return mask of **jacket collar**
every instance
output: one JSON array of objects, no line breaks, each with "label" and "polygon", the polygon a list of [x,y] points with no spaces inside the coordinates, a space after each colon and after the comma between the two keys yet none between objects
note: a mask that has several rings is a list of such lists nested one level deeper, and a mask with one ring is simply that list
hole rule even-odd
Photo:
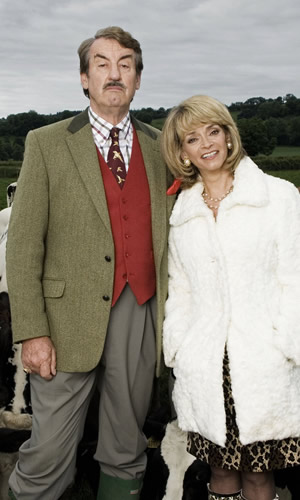
[{"label": "jacket collar", "polygon": [[68,127],[68,131],[74,134],[75,133],[77,132],[82,128],[89,123],[88,108],[85,109],[85,110],[74,117],[70,123]]},{"label": "jacket collar", "polygon": [[[228,210],[236,205],[245,205],[255,207],[261,207],[268,204],[269,198],[266,180],[266,176],[249,157],[244,157],[240,162],[235,172],[233,184],[234,188],[231,194],[222,201],[222,210]],[[170,225],[177,226],[195,217],[202,216],[208,216],[211,212],[202,199],[203,185],[200,179],[192,188],[184,190],[181,192],[175,204],[170,220]]]}]

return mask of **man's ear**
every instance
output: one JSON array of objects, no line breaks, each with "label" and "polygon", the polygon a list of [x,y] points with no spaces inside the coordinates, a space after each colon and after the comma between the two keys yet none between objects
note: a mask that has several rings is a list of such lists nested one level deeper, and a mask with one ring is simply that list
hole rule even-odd
[{"label": "man's ear", "polygon": [[88,77],[86,73],[81,73],[80,76],[81,82],[81,86],[82,84],[83,89],[88,89]]},{"label": "man's ear", "polygon": [[141,83],[141,75],[142,74],[136,76],[136,83],[135,88],[137,91],[140,87]]}]

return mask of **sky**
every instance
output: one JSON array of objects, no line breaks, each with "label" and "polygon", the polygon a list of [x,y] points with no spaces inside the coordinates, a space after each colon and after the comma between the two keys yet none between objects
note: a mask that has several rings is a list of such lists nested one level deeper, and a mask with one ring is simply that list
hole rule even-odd
[{"label": "sky", "polygon": [[132,109],[173,107],[186,98],[196,94],[205,94],[213,96],[227,105],[254,97],[275,98],[290,93],[300,98],[300,0],[59,0],[0,0],[0,117],[33,110],[39,113],[50,114],[65,110],[83,110],[90,103],[83,93],[80,83],[77,48],[84,39],[94,36],[98,29],[114,25],[129,31],[141,43],[144,65],[141,87],[137,92],[131,105]]}]

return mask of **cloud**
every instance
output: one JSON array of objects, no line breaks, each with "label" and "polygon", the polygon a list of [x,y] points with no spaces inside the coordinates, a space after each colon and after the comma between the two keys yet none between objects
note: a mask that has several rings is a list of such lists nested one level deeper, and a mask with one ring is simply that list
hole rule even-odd
[{"label": "cloud", "polygon": [[299,96],[298,56],[299,38],[298,24],[300,9],[298,0],[272,0],[257,1],[239,0],[155,0],[148,2],[140,0],[52,0],[48,2],[37,0],[2,0],[0,10],[2,25],[0,39],[1,77],[0,82],[0,117],[33,109],[41,113],[55,113],[64,109],[82,109],[88,105],[80,86],[77,49],[82,40],[91,36],[100,28],[111,25],[118,25],[131,32],[141,43],[145,67],[142,78],[142,85],[133,102],[133,108],[150,107],[171,107],[186,97],[198,93],[213,95],[227,104],[255,96],[274,97],[291,93]]}]

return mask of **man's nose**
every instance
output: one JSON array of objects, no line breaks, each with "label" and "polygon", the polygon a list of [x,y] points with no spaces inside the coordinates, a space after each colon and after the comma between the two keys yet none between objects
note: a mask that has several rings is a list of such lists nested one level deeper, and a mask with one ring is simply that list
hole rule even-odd
[{"label": "man's nose", "polygon": [[109,74],[109,78],[112,80],[116,81],[121,79],[121,75],[120,70],[118,64],[112,64],[110,68]]}]

